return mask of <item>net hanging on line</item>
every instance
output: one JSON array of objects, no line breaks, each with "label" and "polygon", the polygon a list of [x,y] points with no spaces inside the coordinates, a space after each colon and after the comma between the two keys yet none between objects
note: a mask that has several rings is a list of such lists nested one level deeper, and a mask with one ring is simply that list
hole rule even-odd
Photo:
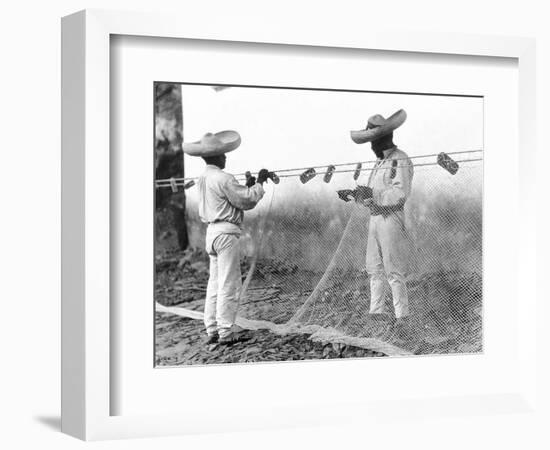
[{"label": "net hanging on line", "polygon": [[[372,320],[368,314],[370,303],[369,277],[364,267],[370,215],[368,208],[354,203],[343,203],[336,195],[337,189],[354,188],[355,183],[349,173],[333,173],[330,183],[324,183],[322,174],[303,185],[297,177],[281,178],[280,185],[267,187],[276,190],[272,199],[261,203],[245,220],[242,243],[246,254],[257,252],[256,267],[240,306],[239,315],[245,318],[287,325],[289,331],[319,327],[333,329],[348,336],[376,338],[417,354],[471,352],[482,351],[482,162],[462,162],[456,175],[452,175],[436,165],[416,167],[410,196],[405,207],[405,219],[411,251],[407,281],[410,310],[410,325],[405,333],[397,333],[392,322],[393,308],[390,289],[386,289],[387,320]],[[258,240],[259,230],[263,237]]]}]

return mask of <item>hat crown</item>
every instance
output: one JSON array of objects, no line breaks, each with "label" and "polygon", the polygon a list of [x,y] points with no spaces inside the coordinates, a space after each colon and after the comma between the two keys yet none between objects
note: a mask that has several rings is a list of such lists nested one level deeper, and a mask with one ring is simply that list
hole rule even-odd
[{"label": "hat crown", "polygon": [[379,114],[374,114],[376,115],[371,116],[368,120],[367,128],[373,128],[381,126],[386,122],[386,120],[383,116]]},{"label": "hat crown", "polygon": [[220,142],[220,141],[216,135],[212,133],[208,132],[209,133],[204,134],[200,141],[207,145],[212,145],[217,143]]}]

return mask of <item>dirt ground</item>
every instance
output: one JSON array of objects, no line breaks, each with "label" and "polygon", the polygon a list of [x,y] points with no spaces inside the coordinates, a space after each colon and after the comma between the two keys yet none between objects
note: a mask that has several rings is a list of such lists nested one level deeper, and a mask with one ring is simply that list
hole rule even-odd
[{"label": "dirt ground", "polygon": [[361,348],[336,344],[325,344],[309,340],[307,335],[302,334],[276,335],[266,330],[254,331],[247,331],[248,340],[228,346],[222,345],[204,345],[205,337],[204,328],[201,321],[185,318],[170,314],[156,313],[156,365],[161,366],[232,363],[238,363],[344,358],[357,357],[366,358],[386,355]]},{"label": "dirt ground", "polygon": [[[346,334],[362,337],[375,337],[416,354],[467,353],[478,353],[482,350],[481,289],[480,279],[471,274],[447,272],[427,274],[409,282],[411,308],[418,312],[414,317],[414,335],[397,336],[389,322],[378,323],[364,322],[369,306],[359,298],[369,298],[368,278],[360,273],[346,274],[336,277],[336,282],[325,290],[318,306],[312,309],[311,318],[324,326],[341,327],[341,322],[346,322]],[[206,337],[202,321],[164,313],[156,313],[156,361],[159,366],[226,363],[385,356],[381,353],[362,348],[310,341],[307,334],[277,335],[267,330],[248,332],[249,340],[229,346],[206,346],[204,341]],[[263,320],[279,324],[286,323],[307,299],[319,281],[321,275],[299,269],[286,261],[274,260],[260,260],[246,296],[240,304],[239,315],[248,319]],[[182,252],[166,249],[158,254],[156,264],[156,285],[155,300],[165,306],[177,306],[202,312],[208,277],[208,257],[203,251],[195,249]],[[250,262],[246,258],[241,261],[242,274],[247,274]],[[329,311],[322,305],[323,301],[332,306]]]},{"label": "dirt ground", "polygon": [[[311,341],[308,334],[277,335],[267,330],[247,331],[247,340],[230,346],[205,344],[206,335],[202,321],[158,312],[155,317],[155,333],[156,365],[162,366],[201,364],[236,363],[317,359],[383,357],[383,353],[352,346]],[[256,270],[257,276],[249,288],[250,295],[240,306],[240,314],[248,318],[267,320],[276,323],[283,323],[290,319],[294,310],[304,302],[319,279],[319,275],[298,272],[295,267],[283,261],[258,262]],[[200,249],[183,252],[165,249],[156,260],[156,301],[166,306],[177,305],[191,310],[202,311],[208,276],[208,257]],[[242,261],[242,274],[249,270],[249,262],[245,257]],[[293,308],[287,307],[290,301],[294,304]]]}]

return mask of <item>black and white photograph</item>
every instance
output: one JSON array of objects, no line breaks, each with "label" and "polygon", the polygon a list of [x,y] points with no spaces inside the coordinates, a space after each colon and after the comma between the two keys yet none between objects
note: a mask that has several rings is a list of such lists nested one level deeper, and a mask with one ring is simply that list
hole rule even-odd
[{"label": "black and white photograph", "polygon": [[155,278],[155,367],[236,363],[453,354],[483,353],[483,274],[482,265],[484,100],[481,96],[259,86],[204,85],[181,82],[155,82],[154,102]]}]

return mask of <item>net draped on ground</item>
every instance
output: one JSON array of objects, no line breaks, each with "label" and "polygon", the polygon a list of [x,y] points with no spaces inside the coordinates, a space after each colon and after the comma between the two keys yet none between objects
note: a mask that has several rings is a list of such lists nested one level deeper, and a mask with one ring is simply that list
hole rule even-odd
[{"label": "net draped on ground", "polygon": [[278,185],[268,184],[265,198],[255,209],[246,214],[242,242],[243,252],[254,267],[241,297],[239,316],[246,321],[266,321],[274,324],[277,332],[322,331],[329,335],[374,339],[415,354],[452,353],[474,353],[482,351],[482,162],[463,162],[454,176],[437,165],[416,167],[410,196],[405,207],[405,219],[411,250],[407,280],[410,309],[410,327],[405,333],[397,333],[392,323],[393,309],[390,289],[386,289],[387,320],[374,320],[368,315],[370,300],[369,277],[365,269],[366,246],[369,229],[369,210],[362,205],[342,202],[336,195],[337,189],[354,188],[355,184],[351,173],[335,173],[330,183],[324,183],[322,173],[303,185],[297,177],[282,178]]}]

